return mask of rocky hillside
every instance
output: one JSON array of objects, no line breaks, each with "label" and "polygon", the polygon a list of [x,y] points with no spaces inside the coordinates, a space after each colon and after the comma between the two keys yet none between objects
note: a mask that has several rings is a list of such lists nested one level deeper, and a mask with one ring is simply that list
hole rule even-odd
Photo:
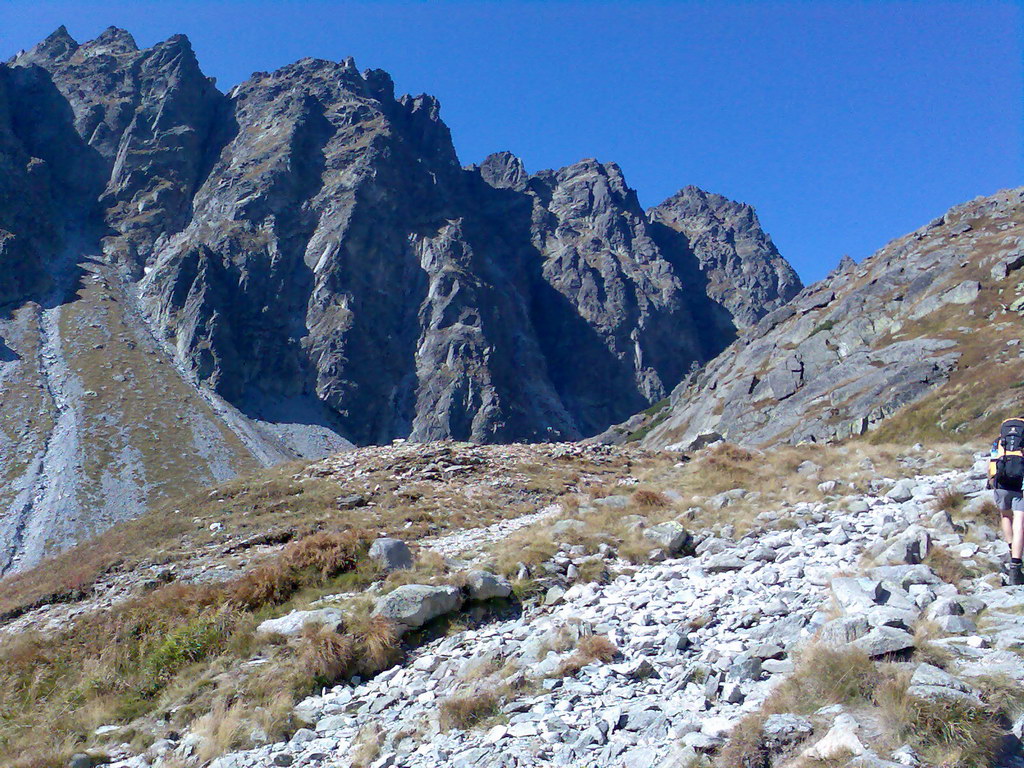
[{"label": "rocky hillside", "polygon": [[[235,482],[182,501],[182,518],[150,548],[78,582],[78,595],[9,615],[0,632],[0,702],[11,715],[0,725],[0,756],[16,755],[30,765],[98,764],[127,768],[292,766],[536,766],[804,768],[808,766],[1018,768],[1024,718],[1022,592],[1002,586],[998,574],[1006,553],[984,501],[984,461],[974,461],[969,448],[891,450],[864,445],[751,452],[719,443],[690,457],[607,446],[405,446],[357,450],[291,470],[294,489],[269,475],[244,487]],[[322,495],[337,499],[334,513],[317,512],[321,532],[305,537],[251,521],[275,512],[288,518]],[[4,584],[8,605],[20,591],[93,556],[84,546],[76,553]],[[429,514],[439,504],[461,509],[483,498],[476,525]],[[349,530],[372,521],[369,549],[351,550]],[[423,524],[442,526],[424,537]]]},{"label": "rocky hillside", "polygon": [[698,373],[686,378],[673,392],[670,402],[611,432],[613,440],[631,431],[648,446],[691,445],[720,436],[747,444],[834,440],[871,433],[871,439],[947,439],[988,434],[1002,419],[1024,407],[1020,386],[1020,347],[1024,254],[1024,189],[1014,189],[959,205],[925,226],[893,242],[860,264],[845,258],[827,278],[803,290],[793,301],[761,318],[751,330]]},{"label": "rocky hillside", "polygon": [[81,45],[64,28],[0,66],[0,377],[0,504],[4,510],[0,571],[35,561],[51,542],[67,542],[125,518],[180,484],[192,487],[287,458],[325,454],[348,445],[451,437],[486,442],[587,437],[664,397],[691,367],[713,357],[764,313],[785,303],[801,286],[747,207],[690,188],[652,212],[644,212],[617,165],[589,160],[532,175],[508,152],[491,156],[477,167],[461,168],[435,98],[395,95],[391,78],[381,70],[358,71],[353,63],[305,59],[272,73],[259,72],[224,94],[203,73],[185,36],[140,50],[128,32],[113,28]]}]

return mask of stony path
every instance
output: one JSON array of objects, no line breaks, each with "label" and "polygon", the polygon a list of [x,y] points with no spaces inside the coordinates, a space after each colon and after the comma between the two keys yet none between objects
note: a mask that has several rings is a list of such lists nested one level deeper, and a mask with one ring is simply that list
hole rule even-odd
[{"label": "stony path", "polygon": [[[440,639],[416,650],[404,664],[356,686],[339,685],[301,703],[296,712],[308,725],[287,742],[220,757],[214,767],[351,765],[351,751],[371,731],[380,749],[374,768],[492,767],[576,765],[640,768],[682,766],[718,744],[743,714],[756,708],[791,669],[791,654],[815,635],[852,640],[873,654],[912,640],[907,630],[923,614],[945,625],[950,637],[939,641],[960,658],[958,669],[966,676],[996,669],[1024,680],[1024,622],[1010,610],[1024,606],[1024,594],[976,581],[962,595],[921,566],[903,564],[874,575],[891,580],[847,579],[867,549],[883,563],[903,553],[925,532],[929,546],[942,544],[970,562],[998,557],[1005,546],[995,541],[967,542],[931,507],[938,489],[948,486],[979,490],[977,476],[950,473],[906,482],[889,496],[856,497],[852,512],[831,510],[824,504],[803,504],[792,510],[797,529],[773,531],[735,541],[710,537],[700,540],[695,556],[629,569],[606,585],[573,585],[554,605],[529,607],[520,618],[492,623]],[[506,697],[499,723],[487,728],[442,731],[440,717],[442,701],[498,689],[521,691]],[[577,638],[589,634],[606,635],[622,654],[610,664],[590,663],[573,676],[558,676],[558,667],[572,654]],[[436,550],[452,555],[531,522],[523,518],[429,542]],[[989,609],[981,628],[960,606],[973,594]],[[859,765],[891,766],[915,764],[897,763],[866,748]],[[887,585],[870,600],[858,604],[858,588],[871,593],[873,583]],[[548,508],[530,517],[539,519],[555,513]],[[835,707],[821,716],[836,718]]]},{"label": "stony path", "polygon": [[488,526],[460,531],[448,535],[423,539],[418,543],[423,547],[434,551],[448,558],[455,558],[467,553],[471,554],[465,562],[475,562],[479,557],[478,549],[486,545],[493,543],[518,530],[554,517],[562,510],[558,504],[551,504],[535,512],[515,518],[501,521]]}]

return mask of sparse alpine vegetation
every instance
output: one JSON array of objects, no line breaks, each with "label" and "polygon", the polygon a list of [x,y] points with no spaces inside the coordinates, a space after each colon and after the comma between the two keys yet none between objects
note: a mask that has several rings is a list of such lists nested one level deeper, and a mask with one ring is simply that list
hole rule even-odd
[{"label": "sparse alpine vegetation", "polygon": [[[119,766],[192,766],[214,758],[218,768],[260,766],[326,749],[345,765],[367,765],[400,753],[410,766],[442,766],[456,754],[513,754],[520,765],[540,765],[550,750],[588,764],[633,766],[668,758],[692,765],[844,765],[844,749],[883,756],[914,753],[922,765],[995,766],[1022,710],[1015,688],[1024,660],[1014,649],[1024,600],[998,584],[999,548],[969,451],[882,448],[865,444],[752,451],[721,443],[687,456],[594,446],[439,447],[417,462],[414,446],[367,450],[288,471],[325,495],[328,482],[401,465],[403,479],[369,507],[338,508],[353,488],[339,487],[318,532],[250,546],[246,568],[233,561],[250,532],[237,524],[261,508],[239,505],[212,533],[205,519],[195,527],[219,543],[196,560],[180,555],[175,583],[143,583],[136,561],[127,573],[145,591],[109,604],[97,601],[102,579],[66,604],[35,608],[8,622],[1,650],[4,759],[18,766],[63,766],[75,752],[103,755]],[[494,479],[497,465],[540,490],[518,518],[501,514],[421,542],[408,566],[390,572],[368,546],[381,532],[399,536],[409,521],[385,512],[409,485],[426,499],[471,498]],[[427,479],[446,465],[468,467],[431,487]],[[356,533],[371,515],[384,526]],[[149,554],[180,546],[171,537]],[[197,498],[228,499],[223,488]],[[559,481],[535,468],[566,471]]]}]

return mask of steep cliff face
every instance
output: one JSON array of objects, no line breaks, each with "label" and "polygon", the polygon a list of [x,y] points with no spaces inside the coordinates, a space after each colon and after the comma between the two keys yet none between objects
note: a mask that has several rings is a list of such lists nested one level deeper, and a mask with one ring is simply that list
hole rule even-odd
[{"label": "steep cliff face", "polygon": [[958,439],[985,434],[1024,405],[1020,392],[1020,314],[1024,309],[1019,269],[1024,263],[1024,189],[1015,189],[957,206],[931,223],[891,243],[859,265],[845,258],[826,279],[805,289],[793,301],[762,318],[753,329],[674,391],[670,405],[649,420],[644,444],[651,446],[686,445],[720,436],[747,444],[832,440],[869,433],[873,439]]},{"label": "steep cliff face", "polygon": [[[387,73],[306,58],[272,73],[258,73],[223,95],[204,74],[183,35],[142,50],[126,31],[113,28],[80,45],[63,28],[0,68],[0,264],[12,267],[0,277],[5,381],[19,383],[0,400],[10,537],[21,541],[61,520],[77,520],[68,530],[90,531],[127,515],[172,483],[207,482],[250,466],[360,443],[451,438],[487,442],[574,438],[590,435],[665,396],[690,367],[712,358],[757,316],[785,302],[795,284],[751,211],[722,199],[685,215],[686,227],[643,211],[617,166],[590,160],[533,175],[510,153],[493,154],[478,167],[461,168],[435,98],[397,96]],[[726,289],[734,277],[751,296],[739,299]]]}]

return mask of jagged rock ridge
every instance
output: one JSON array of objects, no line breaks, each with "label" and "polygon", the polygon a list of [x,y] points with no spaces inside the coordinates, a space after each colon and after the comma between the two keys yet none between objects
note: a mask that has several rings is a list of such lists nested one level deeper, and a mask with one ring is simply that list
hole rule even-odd
[{"label": "jagged rock ridge", "polygon": [[204,75],[184,35],[141,50],[128,32],[114,28],[81,45],[63,28],[0,67],[0,290],[2,467],[6,570],[39,556],[47,540],[70,541],[132,514],[170,488],[189,487],[294,456],[317,455],[355,443],[453,438],[487,442],[582,437],[664,397],[691,367],[711,358],[755,318],[784,302],[799,286],[751,215],[726,217],[718,208],[689,212],[686,227],[663,226],[642,209],[617,166],[590,160],[531,175],[515,156],[500,152],[476,167],[462,168],[434,97],[397,96],[387,73],[307,58],[272,73],[258,72],[225,95]]},{"label": "jagged rock ridge", "polygon": [[[953,437],[987,432],[1019,406],[1019,314],[1024,308],[1018,269],[1024,265],[1024,189],[1018,188],[956,206],[927,225],[891,243],[859,265],[845,257],[827,278],[803,290],[794,300],[761,318],[752,330],[699,372],[685,379],[672,394],[671,404],[648,421],[646,446],[688,445],[721,437],[749,444],[836,440],[877,429],[898,412],[903,420],[893,422],[889,438]],[[629,428],[643,429],[635,420]]]}]

